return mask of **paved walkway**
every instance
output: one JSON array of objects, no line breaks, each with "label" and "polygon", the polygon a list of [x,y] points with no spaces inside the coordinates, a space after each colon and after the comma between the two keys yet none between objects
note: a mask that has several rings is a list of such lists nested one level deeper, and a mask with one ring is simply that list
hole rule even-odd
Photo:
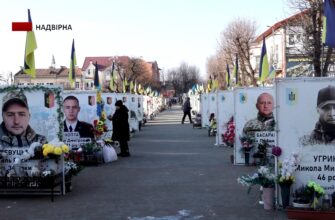
[{"label": "paved walkway", "polygon": [[0,198],[0,219],[84,219],[141,220],[175,220],[218,219],[286,219],[283,211],[266,211],[258,203],[259,194],[256,186],[248,196],[246,188],[238,184],[236,178],[240,175],[254,171],[256,167],[233,166],[229,159],[233,149],[214,146],[215,138],[208,137],[206,129],[193,129],[186,118],[185,124],[181,124],[181,109],[173,106],[173,109],[161,113],[155,120],[144,126],[140,132],[136,134],[130,142],[131,158],[121,158],[115,162],[95,167],[87,167],[73,181],[73,192],[66,195],[56,197],[52,204],[49,197],[28,197]]}]

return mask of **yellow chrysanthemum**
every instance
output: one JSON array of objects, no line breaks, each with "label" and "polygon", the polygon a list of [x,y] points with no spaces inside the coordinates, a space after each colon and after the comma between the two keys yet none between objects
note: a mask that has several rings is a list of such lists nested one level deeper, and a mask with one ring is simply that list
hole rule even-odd
[{"label": "yellow chrysanthemum", "polygon": [[69,147],[67,145],[63,144],[61,147],[63,152],[66,153],[70,152],[69,151]]},{"label": "yellow chrysanthemum", "polygon": [[42,147],[42,149],[44,149],[50,146],[50,144],[44,144]]},{"label": "yellow chrysanthemum", "polygon": [[52,153],[54,151],[54,147],[53,146],[49,144],[49,145],[44,148],[43,151],[43,155],[46,156],[50,153]]},{"label": "yellow chrysanthemum", "polygon": [[107,117],[106,112],[104,110],[101,114],[101,120],[105,120]]},{"label": "yellow chrysanthemum", "polygon": [[54,154],[57,155],[61,155],[62,153],[63,152],[61,147],[55,147],[53,151]]},{"label": "yellow chrysanthemum", "polygon": [[99,120],[97,124],[98,126],[102,126],[104,124],[103,121]]}]

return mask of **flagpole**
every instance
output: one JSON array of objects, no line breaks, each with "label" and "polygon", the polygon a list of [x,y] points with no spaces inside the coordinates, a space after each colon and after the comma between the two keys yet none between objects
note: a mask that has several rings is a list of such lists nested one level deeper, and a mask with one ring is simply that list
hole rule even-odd
[{"label": "flagpole", "polygon": [[321,71],[321,77],[325,76],[324,75],[324,71],[323,70],[325,64],[325,60],[323,63],[324,49],[324,44],[322,44],[321,57],[320,61]]}]

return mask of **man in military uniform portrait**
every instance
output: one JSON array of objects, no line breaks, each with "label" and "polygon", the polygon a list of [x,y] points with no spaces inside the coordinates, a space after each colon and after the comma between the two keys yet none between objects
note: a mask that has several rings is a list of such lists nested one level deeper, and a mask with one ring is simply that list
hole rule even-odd
[{"label": "man in military uniform portrait", "polygon": [[255,132],[262,131],[274,131],[275,126],[275,122],[273,114],[274,101],[272,95],[268,93],[264,92],[258,96],[256,106],[258,113],[257,117],[248,121],[244,126],[243,131],[243,136],[245,137],[254,138]]},{"label": "man in military uniform portrait", "polygon": [[23,92],[24,91],[10,91],[3,97],[2,104],[2,115],[3,121],[0,126],[0,142],[2,147],[26,147],[35,142],[39,142],[43,144],[47,142],[46,137],[36,133],[29,124],[30,118],[30,114],[27,99]]},{"label": "man in military uniform portrait", "polygon": [[317,111],[319,114],[319,118],[315,125],[315,127],[311,134],[303,137],[300,140],[303,145],[328,144],[335,144],[335,87],[331,85],[326,87],[319,90],[317,98]]},{"label": "man in military uniform portrait", "polygon": [[79,100],[74,96],[68,96],[64,99],[63,104],[63,110],[66,118],[64,121],[64,132],[78,132],[81,139],[82,138],[91,138],[93,141],[95,137],[93,131],[93,127],[91,124],[81,121],[78,120],[78,115],[80,111]]}]

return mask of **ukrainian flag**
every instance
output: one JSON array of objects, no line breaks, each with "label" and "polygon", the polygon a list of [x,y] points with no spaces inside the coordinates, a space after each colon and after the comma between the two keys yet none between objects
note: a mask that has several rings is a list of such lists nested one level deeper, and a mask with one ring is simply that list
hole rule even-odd
[{"label": "ukrainian flag", "polygon": [[265,40],[264,36],[263,38],[263,44],[261,54],[260,64],[259,69],[259,77],[261,82],[264,82],[267,78],[269,75],[269,67],[267,55]]},{"label": "ukrainian flag", "polygon": [[238,67],[239,69],[238,64],[238,57],[236,53],[236,59],[233,71],[233,75],[235,76],[236,84],[237,85],[239,83],[238,78]]},{"label": "ukrainian flag", "polygon": [[71,58],[70,62],[69,75],[68,75],[70,82],[71,85],[73,85],[75,80],[75,67],[77,64],[76,58],[75,49],[74,39],[73,38],[71,53]]},{"label": "ukrainian flag", "polygon": [[114,80],[115,80],[114,77],[114,71],[115,65],[113,61],[111,73],[110,85],[109,86],[111,91],[115,91]]},{"label": "ukrainian flag", "polygon": [[322,42],[325,45],[329,47],[335,48],[335,5],[333,1],[331,0],[325,0],[324,3],[324,10],[323,23]]},{"label": "ukrainian flag", "polygon": [[226,70],[227,70],[226,75],[226,79],[227,89],[230,85],[230,72],[228,64],[227,65]]},{"label": "ukrainian flag", "polygon": [[[25,50],[24,65],[23,72],[26,74],[30,75],[31,77],[35,78],[36,73],[35,64],[34,54],[34,50],[37,49],[37,45],[35,35],[33,31],[32,29],[32,31],[28,31],[26,37],[26,45]],[[28,9],[28,22],[31,22],[32,24],[32,21],[30,13],[30,9]]]},{"label": "ukrainian flag", "polygon": [[275,68],[271,65],[269,73],[269,78],[272,79],[276,77],[276,72]]}]

